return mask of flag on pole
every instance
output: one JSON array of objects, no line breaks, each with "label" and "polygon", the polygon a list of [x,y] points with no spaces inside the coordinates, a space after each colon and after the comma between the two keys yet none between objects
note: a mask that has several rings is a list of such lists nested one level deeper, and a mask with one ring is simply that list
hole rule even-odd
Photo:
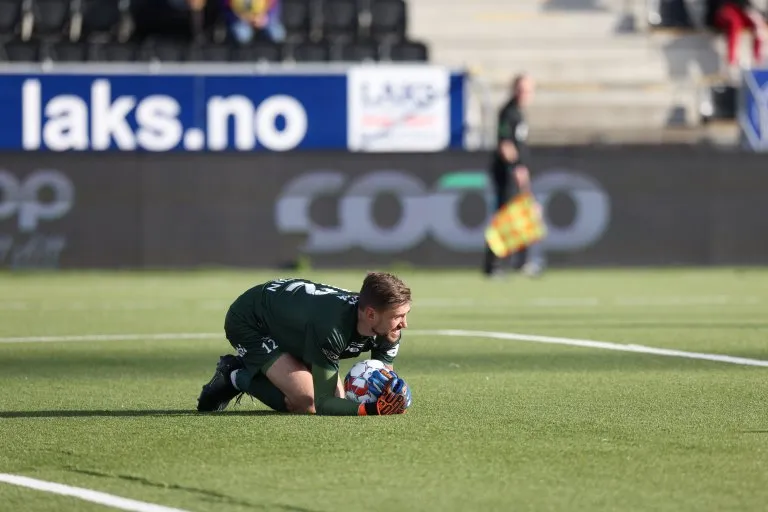
[{"label": "flag on pole", "polygon": [[515,196],[502,207],[492,218],[485,231],[485,238],[488,245],[497,257],[502,258],[511,254],[542,239],[546,236],[546,227],[541,216],[541,211],[535,197],[530,193],[523,193]]}]

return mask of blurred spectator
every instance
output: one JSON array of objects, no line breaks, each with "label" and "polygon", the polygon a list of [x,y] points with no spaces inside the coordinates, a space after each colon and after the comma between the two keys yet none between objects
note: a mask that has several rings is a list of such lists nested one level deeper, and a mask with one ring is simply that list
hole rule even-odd
[{"label": "blurred spectator", "polygon": [[169,6],[178,11],[191,14],[190,20],[192,24],[192,28],[193,34],[199,34],[202,32],[204,23],[204,11],[206,6],[207,0],[167,0]]},{"label": "blurred spectator", "polygon": [[768,39],[768,27],[763,16],[752,4],[750,0],[708,0],[706,17],[708,26],[715,30],[724,32],[727,43],[727,62],[732,76],[738,74],[739,66],[739,45],[742,30],[749,30],[754,37],[753,46],[754,65],[762,65],[763,55],[763,45]]},{"label": "blurred spectator", "polygon": [[254,40],[258,34],[266,34],[273,42],[281,42],[285,40],[286,32],[281,20],[281,7],[280,0],[223,0],[226,11],[229,32],[236,41],[242,44],[246,44]]}]

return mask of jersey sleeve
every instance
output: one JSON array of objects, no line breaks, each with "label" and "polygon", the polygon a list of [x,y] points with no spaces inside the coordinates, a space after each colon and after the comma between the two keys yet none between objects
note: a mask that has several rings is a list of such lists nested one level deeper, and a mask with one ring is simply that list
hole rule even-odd
[{"label": "jersey sleeve", "polygon": [[355,416],[359,414],[360,405],[350,400],[334,396],[339,376],[338,370],[331,370],[318,365],[313,365],[312,371],[315,405],[316,414],[321,415],[346,416]]},{"label": "jersey sleeve", "polygon": [[528,126],[522,118],[520,114],[514,111],[504,111],[501,115],[499,120],[498,141],[500,145],[503,142],[512,142],[516,147],[518,154],[517,161],[508,163],[515,165],[526,165],[529,151],[527,146],[528,130]]},{"label": "jersey sleeve", "polygon": [[343,337],[337,329],[331,328],[320,332],[310,328],[307,334],[306,359],[312,366],[313,387],[316,413],[320,415],[334,415],[349,416],[358,415],[359,403],[334,396],[339,378],[339,359],[344,347]]},{"label": "jersey sleeve", "polygon": [[384,337],[377,336],[375,340],[374,345],[371,351],[371,358],[382,362],[390,366],[394,366],[394,361],[398,353],[400,344],[400,338],[395,343],[391,343]]},{"label": "jersey sleeve", "polygon": [[505,110],[499,115],[498,124],[498,143],[505,141],[515,142],[515,133],[518,122],[518,118],[512,114]]}]

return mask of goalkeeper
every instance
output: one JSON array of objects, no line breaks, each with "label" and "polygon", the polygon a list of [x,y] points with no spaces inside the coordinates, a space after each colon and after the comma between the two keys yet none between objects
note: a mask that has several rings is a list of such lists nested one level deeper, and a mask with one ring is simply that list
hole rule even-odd
[{"label": "goalkeeper", "polygon": [[[402,414],[410,404],[410,391],[405,382],[396,375],[392,366],[398,351],[402,329],[407,328],[407,316],[411,307],[411,290],[396,276],[386,273],[368,273],[359,293],[302,279],[278,279],[255,286],[238,297],[228,310],[224,325],[226,337],[239,355],[222,355],[212,379],[204,386],[198,400],[198,412],[223,411],[232,399],[247,393],[277,411],[326,415],[375,415]],[[361,404],[344,398],[339,376],[339,359],[358,357],[369,350],[372,358],[382,361],[388,368],[375,373],[369,384],[378,398],[374,403]]]}]

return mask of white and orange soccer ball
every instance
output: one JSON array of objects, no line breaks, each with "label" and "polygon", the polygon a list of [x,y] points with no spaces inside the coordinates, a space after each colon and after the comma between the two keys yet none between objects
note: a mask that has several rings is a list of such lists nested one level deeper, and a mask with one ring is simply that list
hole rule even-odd
[{"label": "white and orange soccer ball", "polygon": [[360,403],[367,403],[376,401],[376,396],[369,390],[368,381],[374,371],[386,368],[383,362],[377,360],[370,359],[357,362],[351,367],[344,380],[344,387],[345,397],[350,400]]}]

